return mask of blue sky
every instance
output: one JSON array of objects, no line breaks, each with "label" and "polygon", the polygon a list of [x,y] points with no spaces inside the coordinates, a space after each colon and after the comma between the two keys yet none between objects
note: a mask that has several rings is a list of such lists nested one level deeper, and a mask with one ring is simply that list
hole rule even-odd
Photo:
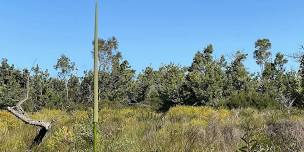
[{"label": "blue sky", "polygon": [[[253,59],[254,42],[259,38],[269,38],[273,45],[273,54],[279,51],[289,54],[299,51],[299,46],[304,43],[304,0],[298,0],[172,0],[100,0],[100,14],[99,33],[101,38],[117,37],[120,43],[119,49],[123,54],[124,58],[128,60],[133,68],[139,72],[147,66],[151,65],[156,68],[163,64],[172,62],[186,66],[190,65],[195,52],[203,48],[211,42],[215,48],[215,56],[219,58],[222,53],[229,59],[233,58],[233,54],[237,49],[248,53],[247,68],[251,71],[259,70]],[[94,21],[94,0],[25,0],[1,0],[0,5],[0,58],[8,58],[10,63],[14,63],[18,68],[31,67],[33,63],[41,65],[45,69],[49,69],[51,73],[55,74],[53,67],[58,57],[62,54],[66,54],[77,64],[80,75],[84,69],[91,69],[92,65],[91,55]],[[296,69],[296,64],[292,62],[287,67]]]}]

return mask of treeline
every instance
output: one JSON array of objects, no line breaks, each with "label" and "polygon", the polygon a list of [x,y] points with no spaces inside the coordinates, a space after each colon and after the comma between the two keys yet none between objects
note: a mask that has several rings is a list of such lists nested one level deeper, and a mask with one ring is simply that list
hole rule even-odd
[{"label": "treeline", "polygon": [[[293,56],[299,63],[299,70],[286,70],[285,66],[288,62],[287,58],[283,53],[271,54],[271,42],[267,39],[260,39],[255,42],[253,56],[260,67],[261,71],[257,73],[249,73],[243,63],[249,55],[238,50],[234,55],[233,59],[228,61],[223,55],[218,59],[213,57],[214,48],[211,44],[194,55],[193,61],[190,67],[184,67],[174,64],[163,65],[157,70],[150,67],[145,68],[142,72],[137,75],[126,60],[123,59],[121,52],[117,51],[118,47],[118,41],[114,38],[106,40],[99,39],[99,54],[100,58],[99,75],[99,97],[101,103],[106,103],[124,105],[140,105],[153,107],[154,109],[165,111],[175,105],[192,105],[199,106],[206,105],[216,107],[224,106],[229,108],[250,107],[260,108],[304,107],[304,55]],[[91,107],[92,103],[93,83],[93,74],[91,70],[85,71],[83,77],[79,77],[74,73],[77,69],[75,63],[70,60],[67,56],[62,55],[57,61],[54,67],[58,72],[58,77],[51,77],[47,70],[43,70],[37,65],[29,69],[18,69],[6,59],[2,59],[0,67],[0,107],[3,108],[16,104],[16,102],[24,97],[28,87],[30,99],[25,108],[28,110],[35,111],[45,108],[58,108],[68,110]]]}]

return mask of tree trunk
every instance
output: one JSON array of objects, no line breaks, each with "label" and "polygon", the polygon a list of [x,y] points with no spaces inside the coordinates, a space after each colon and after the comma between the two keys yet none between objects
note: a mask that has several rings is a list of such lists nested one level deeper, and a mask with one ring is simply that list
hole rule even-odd
[{"label": "tree trunk", "polygon": [[19,119],[25,123],[31,125],[40,127],[39,133],[38,133],[33,141],[31,146],[29,147],[31,148],[36,145],[39,145],[43,140],[48,131],[51,127],[51,123],[50,122],[46,122],[34,120],[30,119],[25,112],[21,106],[27,99],[28,101],[29,95],[29,77],[28,75],[27,84],[27,91],[25,99],[22,100],[17,103],[16,106],[11,107],[7,107],[7,110]]},{"label": "tree trunk", "polygon": [[33,120],[27,117],[26,114],[27,113],[25,113],[18,108],[19,107],[13,106],[15,107],[8,107],[7,110],[17,117],[17,118],[21,120],[25,123],[27,124],[36,126],[44,128],[47,130],[49,130],[51,128],[51,124],[48,122],[39,121]]}]

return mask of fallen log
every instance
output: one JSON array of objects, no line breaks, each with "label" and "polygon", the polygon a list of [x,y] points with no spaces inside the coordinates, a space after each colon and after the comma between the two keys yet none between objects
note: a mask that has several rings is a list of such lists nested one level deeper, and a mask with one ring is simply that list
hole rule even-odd
[{"label": "fallen log", "polygon": [[7,107],[7,110],[11,113],[16,117],[25,123],[31,125],[35,126],[40,127],[39,132],[34,139],[31,146],[30,145],[30,149],[34,147],[35,145],[39,145],[43,140],[47,133],[51,128],[51,123],[49,122],[40,121],[34,120],[28,117],[26,113],[23,109],[21,105],[27,100],[28,100],[29,96],[29,77],[28,75],[27,84],[27,90],[26,97],[22,100],[19,101],[16,105],[16,106],[11,107]]},{"label": "fallen log", "polygon": [[7,108],[9,112],[10,112],[14,115],[19,119],[23,121],[23,122],[27,124],[36,126],[46,128],[44,129],[49,130],[51,126],[51,123],[47,122],[33,120],[29,118],[24,114],[26,113],[21,113],[24,111],[21,111],[17,110],[16,106],[14,107],[9,107]]}]

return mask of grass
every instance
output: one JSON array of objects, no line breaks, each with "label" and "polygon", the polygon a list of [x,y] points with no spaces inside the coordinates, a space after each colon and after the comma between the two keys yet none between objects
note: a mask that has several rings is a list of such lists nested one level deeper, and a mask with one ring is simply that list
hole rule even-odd
[{"label": "grass", "polygon": [[[236,151],[244,149],[248,151],[304,151],[304,118],[303,111],[298,110],[294,110],[289,113],[279,110],[270,110],[260,111],[253,109],[241,109],[235,110],[219,109],[215,109],[208,107],[194,107],[179,106],[171,108],[166,114],[157,113],[150,109],[146,108],[104,108],[100,110],[99,134],[99,147],[100,151],[120,152],[125,151],[135,152],[146,151],[161,151],[168,152],[175,151],[179,152],[198,151]],[[37,113],[32,113],[31,117],[35,119],[40,119],[54,122],[52,129],[42,144],[32,150],[34,151],[90,151],[92,143],[92,111],[80,111],[66,112],[58,110],[53,110],[45,109]],[[22,123],[9,113],[5,111],[0,111],[0,151],[26,151],[34,138],[37,128]]]}]

